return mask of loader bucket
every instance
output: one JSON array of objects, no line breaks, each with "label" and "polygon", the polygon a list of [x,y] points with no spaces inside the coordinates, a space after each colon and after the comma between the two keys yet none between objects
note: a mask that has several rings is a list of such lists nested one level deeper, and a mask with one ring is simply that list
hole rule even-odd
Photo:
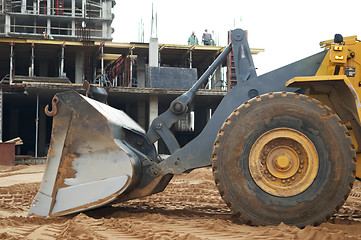
[{"label": "loader bucket", "polygon": [[53,116],[53,125],[51,141],[47,157],[47,164],[42,183],[30,209],[29,216],[35,215],[42,216],[58,216],[94,208],[101,206],[113,201],[137,182],[141,164],[138,158],[121,139],[125,130],[144,133],[141,127],[123,112],[74,92],[65,92],[55,96],[52,103],[53,107],[52,111],[46,110],[47,114]]}]

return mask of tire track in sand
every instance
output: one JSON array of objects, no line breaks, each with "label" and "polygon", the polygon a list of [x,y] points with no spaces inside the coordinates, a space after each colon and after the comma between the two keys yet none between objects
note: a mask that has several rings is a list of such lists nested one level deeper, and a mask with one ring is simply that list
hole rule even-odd
[{"label": "tire track in sand", "polygon": [[[111,207],[107,207],[65,217],[46,218],[36,217],[28,218],[11,216],[1,217],[1,208],[12,214],[17,211],[26,214],[31,202],[37,191],[40,183],[26,183],[9,187],[0,188],[0,239],[42,239],[46,240],[71,239],[155,239],[195,240],[212,239],[309,239],[360,239],[360,230],[361,223],[354,221],[343,221],[336,216],[333,221],[337,224],[327,222],[318,227],[307,226],[304,230],[282,224],[277,226],[255,227],[244,225],[238,222],[220,197],[215,185],[210,169],[199,169],[187,175],[175,176],[164,192],[143,198],[115,204]],[[360,200],[361,184],[356,181],[354,189],[342,210],[349,216],[355,217],[355,213],[361,209]]]},{"label": "tire track in sand", "polygon": [[0,188],[0,216],[8,216],[15,215],[19,214],[26,217],[26,214],[29,209],[34,197],[35,196],[40,185],[40,183],[30,183],[28,184],[20,184],[14,185],[10,187],[4,187]]}]

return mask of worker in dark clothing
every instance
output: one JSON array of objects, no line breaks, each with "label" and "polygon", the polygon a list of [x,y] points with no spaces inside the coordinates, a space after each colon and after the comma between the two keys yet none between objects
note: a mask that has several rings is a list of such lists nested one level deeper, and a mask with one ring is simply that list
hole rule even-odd
[{"label": "worker in dark clothing", "polygon": [[208,30],[206,29],[205,28],[205,32],[204,32],[202,37],[202,41],[204,45],[212,45],[213,39],[212,41],[212,36],[209,32],[208,34]]}]

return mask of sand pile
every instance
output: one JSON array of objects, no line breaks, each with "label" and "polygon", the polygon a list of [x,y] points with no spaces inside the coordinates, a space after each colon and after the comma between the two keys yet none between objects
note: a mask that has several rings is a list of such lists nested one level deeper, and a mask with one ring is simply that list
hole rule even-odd
[{"label": "sand pile", "polygon": [[56,218],[26,217],[27,211],[39,187],[45,165],[32,166],[0,167],[0,239],[155,239],[182,239],[186,240],[221,239],[335,239],[361,239],[361,184],[357,180],[351,194],[343,208],[329,221],[317,227],[309,226],[303,229],[282,224],[277,226],[257,227],[248,226],[240,223],[221,199],[213,181],[211,169],[207,168],[195,170],[189,174],[174,177],[164,192],[155,195],[69,216]]}]

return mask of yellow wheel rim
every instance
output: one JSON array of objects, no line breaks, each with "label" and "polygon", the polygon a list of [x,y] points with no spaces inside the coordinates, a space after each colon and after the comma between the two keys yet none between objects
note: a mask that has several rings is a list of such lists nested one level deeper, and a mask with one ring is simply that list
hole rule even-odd
[{"label": "yellow wheel rim", "polygon": [[249,162],[249,169],[255,183],[264,191],[275,196],[284,197],[288,197],[296,195],[306,190],[313,183],[318,171],[318,158],[316,149],[310,139],[302,133],[293,129],[285,128],[278,128],[269,131],[260,136],[253,145],[250,153]]}]

